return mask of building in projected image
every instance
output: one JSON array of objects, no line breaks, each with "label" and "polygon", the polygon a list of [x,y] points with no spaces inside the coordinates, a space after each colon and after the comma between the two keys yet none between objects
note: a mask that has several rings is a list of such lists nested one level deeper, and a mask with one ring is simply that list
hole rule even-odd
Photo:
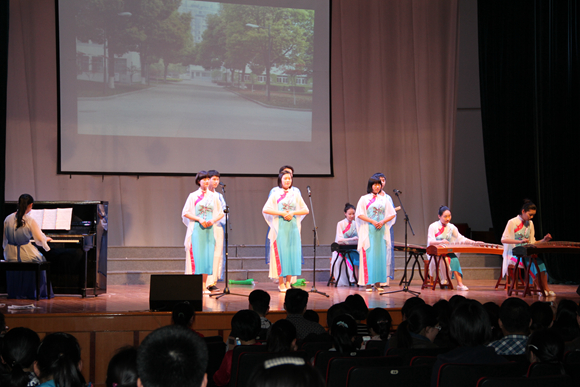
[{"label": "building in projected image", "polygon": [[207,28],[206,16],[212,14],[217,14],[220,7],[219,3],[189,0],[183,0],[178,10],[181,13],[190,13],[192,17],[191,26],[191,32],[194,44],[202,41],[202,34]]},{"label": "building in projected image", "polygon": [[[77,79],[89,81],[100,82],[104,82],[104,67],[106,64],[104,60],[107,54],[104,51],[103,44],[94,43],[90,41],[84,42],[77,40],[76,44],[77,56]],[[114,60],[114,77],[116,83],[137,83],[141,82],[141,66],[139,53],[131,51],[120,56],[116,56]]]}]

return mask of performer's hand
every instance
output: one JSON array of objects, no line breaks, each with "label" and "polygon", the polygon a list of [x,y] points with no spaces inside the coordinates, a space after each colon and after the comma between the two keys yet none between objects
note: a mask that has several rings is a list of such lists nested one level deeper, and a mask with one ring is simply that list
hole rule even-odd
[{"label": "performer's hand", "polygon": [[545,235],[543,239],[544,242],[548,242],[548,241],[552,240],[552,238],[551,233],[550,235],[549,233]]},{"label": "performer's hand", "polygon": [[287,221],[291,221],[294,216],[292,213],[288,212],[284,215],[284,219]]},{"label": "performer's hand", "polygon": [[209,220],[205,222],[206,226],[204,227],[208,228],[212,226],[213,222],[212,220]]},{"label": "performer's hand", "polygon": [[376,222],[375,220],[374,225],[377,230],[380,230],[382,228],[383,224],[380,222]]},{"label": "performer's hand", "polygon": [[522,238],[520,242],[523,244],[525,244],[529,242],[529,239],[527,238]]},{"label": "performer's hand", "polygon": [[53,239],[51,237],[47,237],[46,240],[47,242],[51,242]]}]

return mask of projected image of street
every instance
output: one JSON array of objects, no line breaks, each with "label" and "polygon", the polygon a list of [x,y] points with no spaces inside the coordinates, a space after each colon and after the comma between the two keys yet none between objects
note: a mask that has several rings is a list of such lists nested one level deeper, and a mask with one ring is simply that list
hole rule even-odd
[{"label": "projected image of street", "polygon": [[157,7],[148,7],[145,1],[128,2],[110,1],[84,0],[76,11],[76,90],[78,135],[89,135],[285,141],[312,141],[314,30],[314,10],[231,4],[186,0],[157,2]]}]

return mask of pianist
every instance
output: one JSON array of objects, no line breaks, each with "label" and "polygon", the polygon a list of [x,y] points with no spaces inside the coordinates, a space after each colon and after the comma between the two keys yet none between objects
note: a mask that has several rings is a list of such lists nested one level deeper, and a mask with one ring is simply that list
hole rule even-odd
[{"label": "pianist", "polygon": [[[33,245],[32,240],[47,251],[51,250],[47,243],[52,240],[43,233],[34,219],[28,215],[32,209],[34,201],[31,195],[27,194],[22,194],[19,198],[17,212],[11,214],[7,216],[4,222],[4,233],[3,240],[4,260],[11,262],[42,262],[46,260],[37,248]],[[8,271],[6,275],[8,298],[23,298],[36,299],[36,294],[35,273],[28,271]],[[47,298],[46,277],[45,272],[42,272],[40,295],[41,298]]]}]

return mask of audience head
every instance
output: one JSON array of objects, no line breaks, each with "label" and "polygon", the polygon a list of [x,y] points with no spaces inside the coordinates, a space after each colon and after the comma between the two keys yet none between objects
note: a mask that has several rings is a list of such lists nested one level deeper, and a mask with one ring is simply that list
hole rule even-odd
[{"label": "audience head", "polygon": [[453,341],[450,336],[449,325],[449,321],[452,310],[449,301],[441,299],[432,305],[437,315],[437,319],[440,327],[441,328],[436,338],[434,343],[439,347],[444,348],[453,347],[454,345]]},{"label": "audience head", "polygon": [[562,362],[563,360],[565,349],[565,344],[563,338],[553,329],[540,329],[531,334],[528,340],[526,352],[527,357],[530,362]]},{"label": "audience head", "polygon": [[31,206],[34,202],[34,200],[32,196],[28,194],[22,194],[19,198],[17,212],[16,211],[17,228],[22,227],[23,223],[22,219],[23,217],[26,213],[30,205]]},{"label": "audience head", "polygon": [[475,300],[466,299],[466,300],[458,304],[452,313],[449,323],[451,337],[461,346],[473,347],[486,344],[490,341],[491,335],[491,327],[488,315],[481,303]]},{"label": "audience head", "polygon": [[499,322],[500,326],[504,332],[504,334],[527,334],[531,323],[531,317],[530,306],[520,298],[514,297],[510,297],[503,302],[500,308]]},{"label": "audience head", "polygon": [[317,312],[313,310],[309,309],[308,309],[304,312],[303,316],[305,319],[314,322],[319,323],[320,319],[320,318]]},{"label": "audience head", "polygon": [[491,331],[492,335],[491,340],[493,341],[501,339],[503,337],[503,333],[499,325],[499,320],[500,306],[493,302],[486,302],[483,306],[487,313],[490,321],[491,327]]},{"label": "audience head", "polygon": [[295,288],[286,290],[284,303],[284,307],[288,314],[303,314],[305,311],[307,306],[309,294],[305,291],[301,289],[293,289]]},{"label": "audience head", "polygon": [[353,318],[359,322],[366,319],[368,315],[369,310],[364,299],[361,295],[357,294],[353,294],[348,296],[345,300],[346,304],[350,310],[350,314]]},{"label": "audience head", "polygon": [[249,309],[253,310],[261,316],[265,316],[268,312],[271,298],[269,294],[264,290],[256,289],[251,292],[249,296]]},{"label": "audience head", "polygon": [[355,347],[354,340],[357,334],[357,324],[353,317],[347,314],[343,314],[335,318],[330,328],[330,334],[332,338],[334,348],[339,352],[347,353],[355,351],[357,348]]},{"label": "audience head", "polygon": [[557,329],[565,341],[571,341],[580,335],[580,329],[576,313],[578,306],[574,301],[566,299],[561,299],[556,310],[556,315],[553,327]]},{"label": "audience head", "polygon": [[248,386],[259,387],[324,387],[325,383],[320,374],[316,369],[304,361],[304,359],[295,357],[282,357],[273,359],[267,360],[254,371],[248,382]]},{"label": "audience head", "polygon": [[425,305],[425,301],[421,298],[417,297],[411,297],[406,300],[401,310],[403,320],[405,320],[410,313],[412,309],[419,305]]},{"label": "audience head", "polygon": [[268,352],[272,352],[277,353],[294,351],[297,349],[296,345],[297,333],[294,324],[284,318],[274,323],[270,329],[267,342]]},{"label": "audience head", "polygon": [[170,325],[155,330],[146,337],[138,349],[137,358],[137,367],[139,378],[139,385],[143,387],[166,387],[170,386],[181,387],[194,387],[205,386],[207,382],[206,370],[208,362],[208,352],[204,341],[192,331],[180,326]]},{"label": "audience head", "polygon": [[1,343],[1,350],[0,354],[4,363],[7,365],[9,373],[5,375],[3,381],[7,386],[20,387],[26,387],[29,381],[28,372],[32,370],[33,364],[36,358],[37,351],[40,341],[38,334],[30,329],[22,327],[17,327],[7,332],[2,339]]},{"label": "audience head", "polygon": [[111,359],[108,365],[106,383],[106,387],[136,387],[138,378],[137,369],[137,349],[131,346],[120,348],[117,352]]},{"label": "audience head", "polygon": [[68,333],[59,332],[46,335],[38,347],[36,361],[34,367],[41,383],[54,379],[56,386],[81,387],[85,387],[85,380],[81,372],[82,365],[81,358],[81,350],[76,338]]},{"label": "audience head", "polygon": [[530,327],[531,331],[534,331],[542,329],[547,329],[551,327],[553,323],[554,315],[552,308],[551,303],[547,302],[537,301],[530,306],[531,317],[532,319],[532,324]]},{"label": "audience head", "polygon": [[0,312],[0,339],[6,333],[8,329],[6,325],[4,313]]},{"label": "audience head", "polygon": [[412,334],[424,336],[433,342],[439,331],[439,327],[436,313],[432,306],[424,304],[416,306],[412,309],[405,320],[398,326],[396,334],[398,348],[412,348],[413,342]]},{"label": "audience head", "polygon": [[388,340],[392,324],[392,319],[389,313],[386,309],[380,308],[376,308],[369,312],[366,322],[373,337],[377,335],[384,341]]},{"label": "audience head", "polygon": [[328,309],[327,314],[327,320],[326,322],[328,327],[330,328],[335,318],[341,315],[350,313],[350,310],[344,301],[333,305]]},{"label": "audience head", "polygon": [[256,339],[260,332],[261,328],[261,321],[260,317],[256,312],[252,310],[247,309],[238,311],[232,318],[231,323],[232,333],[231,331],[231,336],[239,338],[242,341],[247,342]]},{"label": "audience head", "polygon": [[454,312],[453,311],[458,305],[467,300],[467,298],[461,295],[457,294],[454,294],[449,300],[449,305],[451,309],[451,312]]},{"label": "audience head", "polygon": [[173,324],[185,327],[186,328],[191,329],[195,319],[195,311],[193,305],[187,301],[176,304],[172,311],[172,318]]}]

